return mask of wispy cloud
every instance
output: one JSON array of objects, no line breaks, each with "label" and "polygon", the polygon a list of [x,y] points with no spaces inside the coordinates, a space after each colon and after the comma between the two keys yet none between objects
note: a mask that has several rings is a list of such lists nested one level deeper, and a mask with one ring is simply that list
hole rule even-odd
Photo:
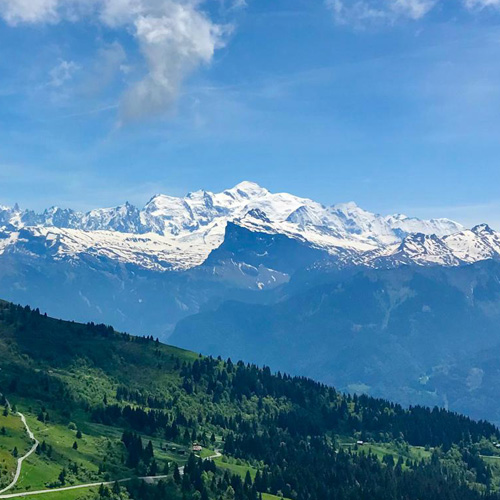
[{"label": "wispy cloud", "polygon": [[58,19],[58,14],[59,0],[0,0],[0,11],[7,22],[12,25],[16,25],[20,23],[56,22]]},{"label": "wispy cloud", "polygon": [[[231,30],[230,25],[214,23],[202,9],[203,1],[197,0],[0,0],[0,16],[13,27],[28,24],[56,24],[63,20],[75,22],[90,19],[115,30],[124,30],[132,33],[145,60],[146,72],[133,82],[123,96],[120,111],[121,120],[131,120],[167,112],[175,102],[186,78],[200,66],[210,64],[217,50],[223,47]],[[123,47],[116,43],[104,48],[98,56],[102,61],[101,80],[112,80],[117,68],[122,66],[126,58]],[[71,79],[78,66],[74,61],[61,61],[51,72],[51,86],[58,87]],[[231,4],[236,7],[245,6],[241,0]]]},{"label": "wispy cloud", "polygon": [[105,43],[100,46],[94,59],[90,66],[86,71],[81,83],[81,89],[82,93],[88,95],[99,94],[115,82],[119,77],[127,74],[129,70],[127,63],[127,55],[123,46],[116,41],[109,43]]},{"label": "wispy cloud", "polygon": [[[335,21],[340,24],[352,25],[358,27],[369,25],[394,24],[399,21],[406,20],[418,21],[427,16],[431,11],[440,6],[444,6],[446,0],[325,0],[326,6],[333,12]],[[456,5],[461,5],[468,11],[481,10],[488,8],[500,8],[500,0],[459,0]]]},{"label": "wispy cloud", "polygon": [[54,87],[60,87],[72,79],[74,75],[81,67],[72,61],[61,60],[50,72],[50,77],[49,86]]},{"label": "wispy cloud", "polygon": [[232,3],[231,8],[234,9],[242,9],[247,7],[248,5],[246,0],[234,0]]},{"label": "wispy cloud", "polygon": [[337,22],[344,24],[387,23],[393,23],[401,19],[407,19],[418,20],[422,18],[427,14],[435,7],[437,0],[326,0],[327,7],[331,9]]},{"label": "wispy cloud", "polygon": [[489,7],[500,7],[500,0],[464,0],[465,5],[470,9],[483,9]]},{"label": "wispy cloud", "polygon": [[130,88],[124,97],[122,109],[122,116],[125,120],[155,114],[169,108],[177,98],[182,84],[186,77],[201,64],[210,64],[216,50],[224,45],[224,36],[228,28],[212,23],[192,5],[166,2],[161,10],[161,15],[150,13],[141,15],[134,20],[136,37],[149,69],[148,74]]}]

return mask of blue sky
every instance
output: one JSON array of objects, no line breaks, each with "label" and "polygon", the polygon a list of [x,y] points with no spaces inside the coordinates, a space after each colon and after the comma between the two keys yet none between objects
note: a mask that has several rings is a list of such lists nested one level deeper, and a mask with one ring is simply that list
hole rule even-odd
[{"label": "blue sky", "polygon": [[500,228],[500,0],[205,0],[0,0],[0,203],[39,209],[56,204],[81,209],[120,204],[126,200],[141,205],[157,192],[179,195],[201,188],[218,191],[244,180],[253,180],[275,191],[287,191],[329,204],[353,200],[369,210],[385,213],[400,212],[426,217],[446,216],[470,224],[485,221]]}]

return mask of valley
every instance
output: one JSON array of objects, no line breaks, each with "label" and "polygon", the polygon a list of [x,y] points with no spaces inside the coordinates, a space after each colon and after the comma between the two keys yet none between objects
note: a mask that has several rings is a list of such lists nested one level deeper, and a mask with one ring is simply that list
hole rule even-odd
[{"label": "valley", "polygon": [[245,182],[220,193],[198,191],[179,198],[156,194],[141,210],[131,204],[83,213],[64,208],[50,208],[40,213],[3,206],[0,211],[0,295],[15,303],[29,304],[62,319],[115,325],[118,330],[157,338],[202,354],[244,359],[297,375],[305,375],[348,392],[383,397],[404,404],[438,405],[477,418],[500,422],[500,405],[496,397],[500,381],[493,364],[499,336],[500,278],[500,235],[483,223],[468,229],[449,219],[422,220],[402,215],[385,216],[371,213],[351,203],[328,206],[286,193],[273,193],[255,183]]},{"label": "valley", "polygon": [[427,499],[471,499],[497,499],[500,494],[500,452],[494,443],[500,441],[500,432],[495,426],[441,410],[416,407],[411,409],[365,396],[349,396],[307,379],[272,373],[269,369],[196,354],[161,344],[152,337],[135,337],[117,332],[109,326],[59,321],[27,308],[0,302],[0,384],[12,407],[2,419],[7,432],[0,439],[3,461],[2,486],[11,482],[15,471],[13,444],[21,455],[33,445],[14,410],[23,414],[39,446],[23,463],[18,482],[0,498],[94,499],[103,498],[146,500],[158,498],[239,498],[261,500],[316,498],[387,498],[388,487],[417,500],[425,489]]}]

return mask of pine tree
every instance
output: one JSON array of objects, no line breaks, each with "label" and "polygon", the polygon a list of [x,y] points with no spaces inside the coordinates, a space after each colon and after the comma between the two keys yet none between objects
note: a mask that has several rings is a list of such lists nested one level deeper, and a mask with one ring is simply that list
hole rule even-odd
[{"label": "pine tree", "polygon": [[63,485],[65,484],[66,478],[67,473],[65,468],[63,468],[60,473],[58,477],[59,482]]},{"label": "pine tree", "polygon": [[148,473],[151,476],[156,476],[158,472],[158,466],[156,460],[153,459],[150,466]]},{"label": "pine tree", "polygon": [[173,477],[174,481],[178,484],[180,483],[181,479],[181,477],[178,465],[176,463],[174,467]]},{"label": "pine tree", "polygon": [[244,483],[246,487],[251,487],[252,483],[251,475],[249,470],[247,470]]},{"label": "pine tree", "polygon": [[144,458],[147,463],[154,457],[154,451],[153,446],[151,441],[149,441],[145,449],[144,454]]}]

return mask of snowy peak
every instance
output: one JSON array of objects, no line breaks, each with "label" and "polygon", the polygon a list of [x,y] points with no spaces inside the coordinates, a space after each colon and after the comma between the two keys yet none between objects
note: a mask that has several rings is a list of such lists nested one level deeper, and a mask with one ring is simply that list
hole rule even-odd
[{"label": "snowy peak", "polygon": [[183,199],[162,194],[158,194],[151,198],[149,202],[145,206],[143,210],[146,213],[153,216],[173,218],[177,212],[184,213],[188,208]]},{"label": "snowy peak", "polygon": [[109,230],[121,232],[140,233],[141,229],[140,212],[136,207],[128,203],[114,208],[98,209],[90,211],[82,218],[81,226],[85,231],[105,230]]},{"label": "snowy peak", "polygon": [[436,234],[428,235],[420,233],[411,234],[404,238],[399,245],[385,248],[374,258],[366,261],[377,266],[391,266],[404,264],[455,266],[472,263],[484,260],[500,258],[500,233],[494,231],[486,225],[481,225],[469,230],[465,230],[439,238]]},{"label": "snowy peak", "polygon": [[416,233],[405,238],[399,247],[396,256],[402,258],[408,262],[414,262],[420,265],[433,264],[449,266],[459,265],[460,261],[453,253],[452,249],[449,248],[444,241],[435,234],[427,235],[420,233]]},{"label": "snowy peak", "polygon": [[420,232],[426,234],[434,234],[441,237],[461,231],[465,229],[461,224],[446,218],[423,220],[406,216],[407,215],[397,214],[385,218],[393,229],[402,231],[407,234],[416,233]]},{"label": "snowy peak", "polygon": [[344,258],[343,265],[377,265],[382,262],[415,263],[422,265],[454,265],[489,258],[497,258],[500,254],[500,235],[484,224],[467,230],[457,223],[448,219],[423,220],[400,214],[385,216],[366,211],[353,202],[339,204],[327,207],[315,201],[285,193],[273,193],[255,183],[246,181],[219,193],[201,190],[190,193],[183,197],[175,197],[162,194],[154,195],[142,209],[128,203],[112,208],[97,209],[84,213],[57,207],[52,207],[39,214],[29,210],[22,211],[17,208],[0,207],[0,225],[3,229],[0,253],[14,249],[35,248],[25,243],[31,239],[38,242],[36,248],[52,248],[54,258],[75,258],[90,254],[154,269],[185,269],[202,264],[211,252],[223,243],[227,224],[232,223],[240,225],[255,233],[279,234],[323,251],[333,259]]},{"label": "snowy peak", "polygon": [[50,225],[58,227],[72,227],[78,224],[80,218],[73,210],[69,209],[64,209],[57,207],[51,207],[43,212],[41,219],[44,221],[45,225]]},{"label": "snowy peak", "polygon": [[192,211],[189,205],[184,199],[163,195],[156,195],[147,203],[142,212],[141,219],[146,227],[152,232],[165,235],[166,234],[179,235],[183,230],[188,230],[196,225],[194,219]]},{"label": "snowy peak", "polygon": [[332,214],[338,218],[341,223],[350,234],[364,235],[373,242],[377,242],[385,244],[397,241],[400,239],[394,232],[390,225],[386,222],[384,218],[377,214],[372,213],[362,209],[352,202],[348,203],[335,205],[331,208]]},{"label": "snowy peak", "polygon": [[308,205],[302,205],[290,214],[286,220],[286,221],[304,228],[308,226],[315,226],[317,227],[326,225],[328,222],[328,213],[323,206],[316,206],[312,204]]},{"label": "snowy peak", "polygon": [[258,197],[262,197],[267,195],[270,192],[256,183],[247,181],[243,181],[232,188],[224,191],[223,193],[235,199],[243,200],[241,199],[251,200]]},{"label": "snowy peak", "polygon": [[468,263],[495,258],[500,258],[500,233],[493,230],[486,224],[482,224],[474,227],[470,230],[466,230],[447,236],[443,238],[446,243],[461,260]]},{"label": "snowy peak", "polygon": [[488,224],[481,224],[474,226],[471,231],[478,235],[490,235],[494,234],[494,232]]}]

